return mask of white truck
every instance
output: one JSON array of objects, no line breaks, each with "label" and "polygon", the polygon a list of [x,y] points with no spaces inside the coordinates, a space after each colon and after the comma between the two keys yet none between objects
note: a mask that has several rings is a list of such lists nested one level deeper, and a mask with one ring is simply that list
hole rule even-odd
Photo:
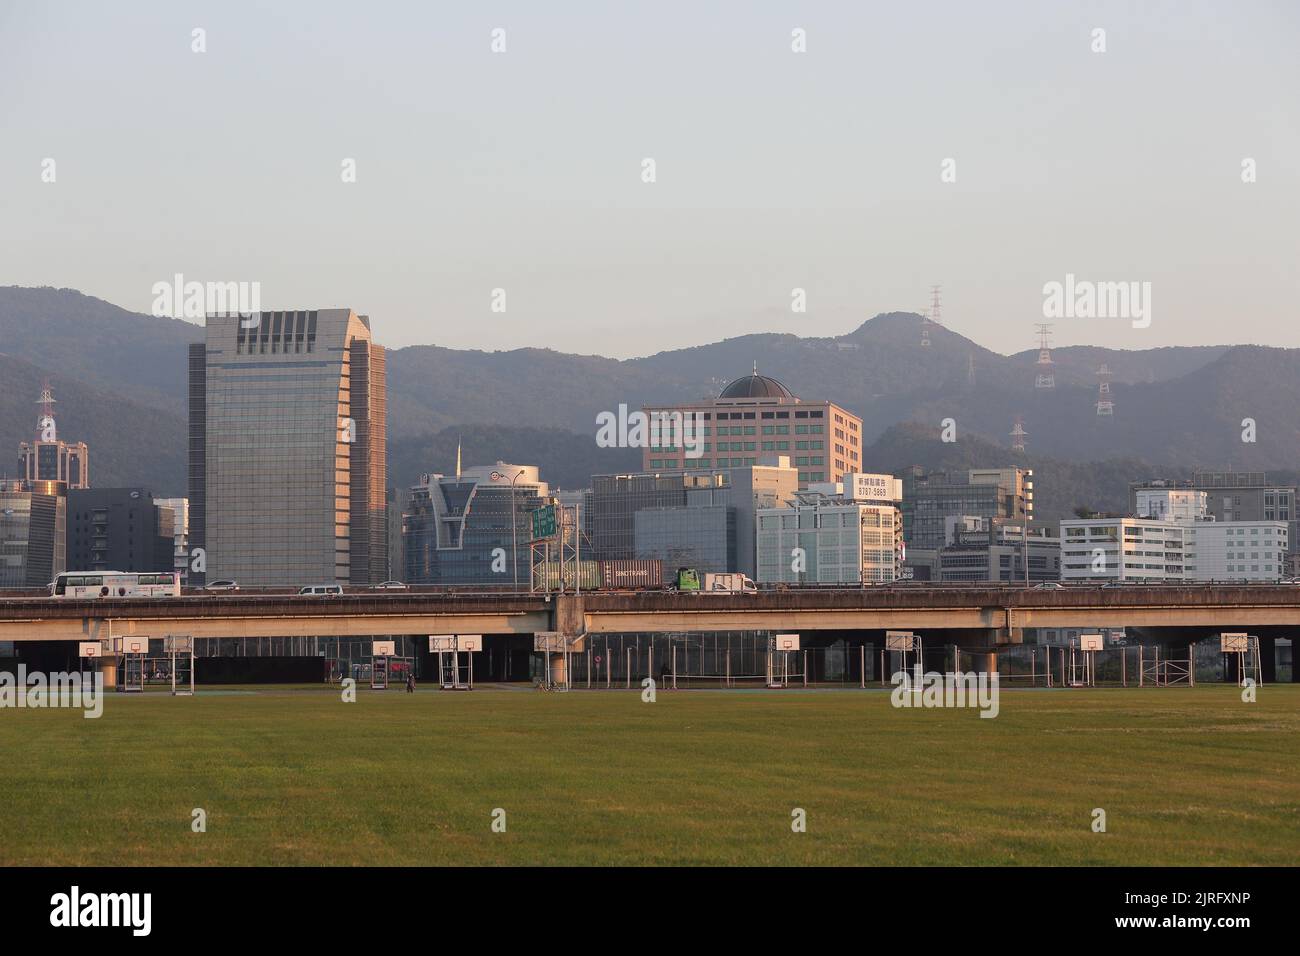
[{"label": "white truck", "polygon": [[756,584],[743,573],[735,572],[727,573],[706,573],[704,577],[702,593],[756,593],[758,589]]}]

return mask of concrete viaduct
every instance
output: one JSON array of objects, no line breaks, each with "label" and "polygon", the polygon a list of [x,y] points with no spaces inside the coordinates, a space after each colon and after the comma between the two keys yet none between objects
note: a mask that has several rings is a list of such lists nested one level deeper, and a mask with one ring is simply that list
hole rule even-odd
[{"label": "concrete viaduct", "polygon": [[987,648],[1022,643],[1025,628],[1131,628],[1156,640],[1178,643],[1233,629],[1285,638],[1300,630],[1300,586],[1276,585],[1127,586],[1110,588],[1073,586],[1056,589],[997,587],[796,588],[745,594],[705,594],[656,591],[543,594],[437,592],[360,592],[337,597],[304,597],[287,594],[209,594],[153,599],[0,599],[0,641],[77,641],[129,635],[243,638],[301,636],[419,635],[445,633],[528,634],[554,630],[569,635],[592,634],[744,631],[800,632],[814,638],[818,632],[882,632],[887,629],[913,630],[962,647]]}]

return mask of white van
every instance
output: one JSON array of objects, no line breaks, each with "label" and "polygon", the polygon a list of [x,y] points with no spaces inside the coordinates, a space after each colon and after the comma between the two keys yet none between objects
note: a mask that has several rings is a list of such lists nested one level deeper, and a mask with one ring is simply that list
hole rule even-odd
[{"label": "white van", "polygon": [[306,586],[302,587],[298,593],[301,596],[342,596],[343,592],[342,586],[337,584],[328,585]]}]

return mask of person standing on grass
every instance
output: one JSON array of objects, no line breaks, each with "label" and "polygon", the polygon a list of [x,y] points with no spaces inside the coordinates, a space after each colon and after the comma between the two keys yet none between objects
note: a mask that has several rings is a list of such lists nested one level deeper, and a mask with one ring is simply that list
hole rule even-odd
[{"label": "person standing on grass", "polygon": [[408,670],[406,682],[406,687],[407,693],[415,693],[415,682],[413,672]]}]

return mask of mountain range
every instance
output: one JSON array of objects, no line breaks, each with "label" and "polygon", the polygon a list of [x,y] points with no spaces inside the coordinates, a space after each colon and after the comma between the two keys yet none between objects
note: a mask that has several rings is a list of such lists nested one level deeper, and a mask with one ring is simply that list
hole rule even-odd
[{"label": "mountain range", "polygon": [[[830,399],[863,417],[866,469],[893,472],[910,464],[990,466],[1026,462],[1036,467],[1039,513],[1044,518],[1066,516],[1079,504],[1112,511],[1125,508],[1127,480],[1211,470],[1266,470],[1290,475],[1300,461],[1300,431],[1293,414],[1300,400],[1300,349],[1230,346],[1120,350],[1075,346],[1052,350],[1055,389],[1035,389],[1038,349],[1003,356],[912,312],[879,314],[838,338],[759,333],[623,361],[535,348],[488,352],[427,345],[392,350],[388,361],[390,484],[407,485],[421,472],[452,470],[457,439],[463,441],[466,465],[502,460],[538,464],[553,486],[585,487],[591,474],[638,468],[639,452],[595,446],[595,416],[603,410],[714,397],[729,380],[757,368],[807,399]],[[33,435],[41,382],[53,384],[60,437],[89,443],[92,480],[99,486],[141,484],[163,494],[185,493],[186,345],[202,340],[202,327],[190,322],[134,313],[70,289],[0,287],[0,448],[12,449]],[[1097,416],[1098,368],[1108,367],[1114,416]],[[1026,454],[1010,451],[1007,435],[1018,418],[1028,434]],[[942,421],[954,419],[957,442],[938,440]],[[1252,419],[1255,441],[1243,441],[1244,419]],[[383,341],[382,317],[374,317],[377,339]]]}]

